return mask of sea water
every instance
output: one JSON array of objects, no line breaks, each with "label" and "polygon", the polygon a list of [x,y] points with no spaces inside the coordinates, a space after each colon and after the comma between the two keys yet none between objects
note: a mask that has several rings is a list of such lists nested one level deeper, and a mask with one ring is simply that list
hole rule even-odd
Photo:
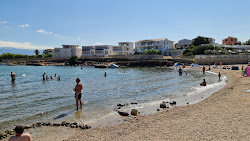
[{"label": "sea water", "polygon": [[[138,103],[136,108],[141,108],[157,104],[165,99],[188,100],[192,103],[192,99],[196,99],[200,91],[206,97],[208,89],[215,90],[221,85],[218,81],[218,76],[209,72],[204,75],[199,71],[191,69],[186,69],[180,77],[177,70],[164,67],[137,68],[100,69],[92,67],[82,67],[59,66],[0,66],[0,130],[12,128],[17,125],[31,124],[37,122],[57,122],[66,121],[71,122],[92,123],[104,118],[118,113],[113,109],[116,109],[118,103]],[[83,109],[76,111],[75,100],[75,93],[73,90],[76,84],[76,78],[80,78],[83,88],[82,93]],[[54,79],[45,81],[41,80],[44,72],[49,76],[53,76]],[[16,79],[15,83],[11,83],[10,72],[16,73]],[[206,88],[198,85],[205,79],[208,85]],[[55,78],[55,74],[61,77],[60,81]],[[199,95],[195,101],[201,100]],[[104,78],[104,72],[108,74]]]}]

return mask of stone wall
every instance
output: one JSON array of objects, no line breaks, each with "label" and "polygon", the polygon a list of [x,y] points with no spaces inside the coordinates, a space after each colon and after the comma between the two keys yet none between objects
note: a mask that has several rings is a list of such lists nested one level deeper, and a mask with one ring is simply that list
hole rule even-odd
[{"label": "stone wall", "polygon": [[193,61],[197,64],[214,64],[216,62],[218,65],[221,61],[224,64],[229,64],[227,65],[234,64],[247,64],[250,60],[250,55],[196,55],[195,57],[195,61]]}]

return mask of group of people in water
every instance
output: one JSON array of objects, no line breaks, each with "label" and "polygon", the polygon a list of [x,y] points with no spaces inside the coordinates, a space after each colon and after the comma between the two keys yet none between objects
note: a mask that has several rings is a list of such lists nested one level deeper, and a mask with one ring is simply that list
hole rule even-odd
[{"label": "group of people in water", "polygon": [[[43,81],[47,80],[51,80],[54,79],[51,75],[49,78],[48,74],[47,76],[45,72],[42,76],[43,77]],[[61,77],[56,74],[55,73],[54,77],[57,78],[58,81],[62,80],[61,79]]]}]

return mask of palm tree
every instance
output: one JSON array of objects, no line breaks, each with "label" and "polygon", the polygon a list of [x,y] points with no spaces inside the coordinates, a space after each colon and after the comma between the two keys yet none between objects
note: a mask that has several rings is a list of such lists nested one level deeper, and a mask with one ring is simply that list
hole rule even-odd
[{"label": "palm tree", "polygon": [[37,49],[33,52],[37,55],[39,55],[39,53],[40,53],[38,49]]},{"label": "palm tree", "polygon": [[44,51],[43,49],[43,54],[46,55],[48,54],[48,50],[46,48]]}]

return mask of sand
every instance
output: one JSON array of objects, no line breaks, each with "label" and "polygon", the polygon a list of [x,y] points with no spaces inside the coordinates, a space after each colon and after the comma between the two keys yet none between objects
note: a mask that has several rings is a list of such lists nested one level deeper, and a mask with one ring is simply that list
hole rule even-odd
[{"label": "sand", "polygon": [[228,77],[228,84],[223,88],[206,99],[198,103],[181,107],[176,107],[170,110],[162,110],[159,112],[152,115],[142,116],[138,116],[131,119],[127,118],[127,121],[121,124],[113,125],[104,127],[88,129],[83,131],[81,130],[67,138],[66,140],[155,140],[227,140],[250,140],[250,93],[245,93],[246,90],[250,89],[250,77],[236,78],[241,76],[241,71],[233,70],[227,70],[211,68],[211,71],[216,72],[220,72]]}]

